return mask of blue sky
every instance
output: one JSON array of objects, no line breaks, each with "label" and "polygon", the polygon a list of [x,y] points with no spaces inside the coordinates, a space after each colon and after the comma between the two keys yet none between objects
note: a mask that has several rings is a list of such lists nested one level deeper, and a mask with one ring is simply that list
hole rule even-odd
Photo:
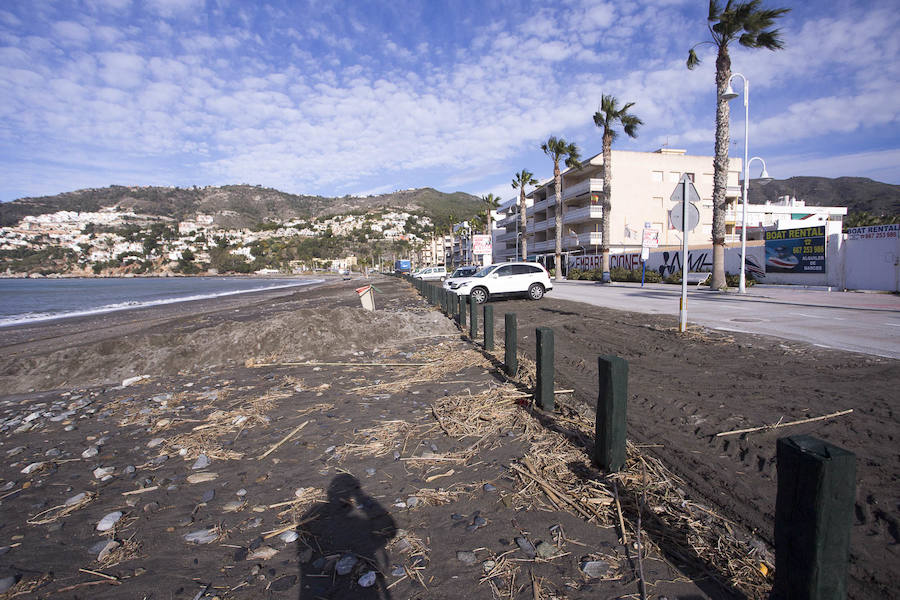
[{"label": "blue sky", "polygon": [[[708,38],[705,0],[640,0],[632,2],[395,0],[380,2],[189,0],[6,0],[0,7],[0,201],[108,185],[179,185],[260,184],[291,192],[335,196],[377,193],[422,186],[512,197],[511,177],[525,167],[544,180],[553,168],[538,146],[552,134],[576,143],[586,158],[601,151],[599,131],[591,121],[603,92],[636,104],[632,111],[646,122],[635,141],[622,135],[614,148],[650,151],[664,145],[710,156],[714,150],[714,56],[708,46],[699,48],[703,64],[692,72],[684,67],[688,48]],[[894,0],[763,3],[794,9],[781,22],[785,51],[732,49],[733,68],[750,79],[750,154],[764,157],[771,175],[862,176],[900,185],[900,14]],[[743,155],[743,104],[732,101],[732,157]]]}]

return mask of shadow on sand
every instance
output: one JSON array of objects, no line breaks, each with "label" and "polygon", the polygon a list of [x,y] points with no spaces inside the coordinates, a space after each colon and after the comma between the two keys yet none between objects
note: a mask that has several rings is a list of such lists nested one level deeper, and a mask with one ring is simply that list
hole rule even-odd
[{"label": "shadow on sand", "polygon": [[391,566],[385,546],[396,534],[396,524],[388,512],[375,500],[364,493],[358,480],[348,473],[335,476],[329,485],[327,502],[317,504],[303,515],[297,530],[300,536],[297,547],[300,573],[300,584],[298,597],[302,600],[327,599],[390,599],[390,594],[386,587],[384,574]]}]

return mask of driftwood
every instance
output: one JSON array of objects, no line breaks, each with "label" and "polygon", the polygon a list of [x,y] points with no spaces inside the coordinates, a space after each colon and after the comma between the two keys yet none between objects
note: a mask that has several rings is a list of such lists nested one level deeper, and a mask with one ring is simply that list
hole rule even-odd
[{"label": "driftwood", "polygon": [[720,437],[773,429],[813,422],[824,420],[852,413],[854,409],[849,409],[840,411],[821,416],[783,423],[779,422],[774,424],[736,430],[718,433],[715,437]]},{"label": "driftwood", "polygon": [[309,422],[309,420],[307,420],[293,430],[278,442],[262,455],[258,457],[258,460],[261,460],[265,458],[289,439],[295,434],[304,428]]},{"label": "driftwood", "polygon": [[255,368],[260,367],[287,366],[336,366],[359,367],[418,367],[427,366],[431,363],[386,363],[364,362],[319,362],[308,361],[304,362],[290,362],[268,363],[253,363],[251,366]]}]

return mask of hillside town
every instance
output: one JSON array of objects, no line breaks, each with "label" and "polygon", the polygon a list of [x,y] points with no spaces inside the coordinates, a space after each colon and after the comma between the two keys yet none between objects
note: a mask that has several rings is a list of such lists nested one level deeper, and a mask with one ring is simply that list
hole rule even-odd
[{"label": "hillside town", "polygon": [[[179,221],[168,217],[143,214],[113,206],[93,212],[61,211],[22,218],[17,225],[0,228],[0,248],[7,263],[4,275],[9,276],[40,276],[53,273],[82,275],[95,274],[214,274],[219,272],[296,273],[318,269],[335,270],[348,269],[358,264],[357,258],[342,248],[340,258],[300,257],[286,262],[266,260],[266,251],[275,241],[331,239],[354,240],[360,243],[399,243],[403,246],[423,246],[432,239],[426,232],[433,228],[432,218],[404,211],[382,210],[363,215],[351,214],[278,222],[268,221],[251,228],[230,229],[217,226],[215,215],[199,214],[189,219]],[[9,264],[16,257],[23,268],[17,269]],[[27,257],[40,257],[41,262],[28,262]]]}]

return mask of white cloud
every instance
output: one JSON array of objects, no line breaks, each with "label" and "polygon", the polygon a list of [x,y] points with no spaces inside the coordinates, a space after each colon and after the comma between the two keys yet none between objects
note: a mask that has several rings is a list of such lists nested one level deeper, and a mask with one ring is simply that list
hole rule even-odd
[{"label": "white cloud", "polygon": [[53,24],[52,31],[57,40],[64,43],[81,46],[87,45],[91,38],[91,33],[88,28],[78,23],[71,21],[63,21]]},{"label": "white cloud", "polygon": [[204,9],[205,0],[146,0],[146,8],[164,18],[169,18]]},{"label": "white cloud", "polygon": [[142,85],[144,73],[144,59],[138,55],[119,52],[107,52],[98,54],[102,67],[99,74],[110,86],[129,88],[134,88]]}]

